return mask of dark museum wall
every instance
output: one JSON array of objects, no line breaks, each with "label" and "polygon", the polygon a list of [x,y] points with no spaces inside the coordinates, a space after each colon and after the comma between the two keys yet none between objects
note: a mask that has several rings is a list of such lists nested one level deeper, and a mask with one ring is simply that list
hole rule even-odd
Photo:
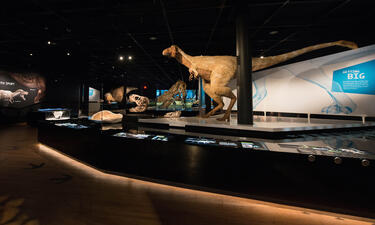
[{"label": "dark museum wall", "polygon": [[[72,114],[77,114],[78,112],[81,84],[86,80],[88,72],[88,61],[87,53],[82,47],[81,51],[67,55],[64,48],[56,46],[51,46],[31,53],[26,57],[22,55],[11,55],[2,61],[0,71],[0,110],[1,122],[13,122],[26,120],[29,113],[40,108],[59,107],[72,108]],[[6,96],[2,97],[1,93],[10,94],[9,91],[17,95],[10,101]],[[24,92],[24,100],[21,94],[16,93],[17,89],[19,93],[22,89]],[[37,92],[42,88],[42,94]]]},{"label": "dark museum wall", "polygon": [[5,71],[0,71],[0,122],[4,122],[17,121],[21,119],[26,117],[28,113],[39,108],[41,103],[44,99],[46,94],[46,82],[44,77],[37,73],[32,72],[16,71],[18,72],[12,71],[13,72]]},{"label": "dark museum wall", "polygon": [[[198,81],[188,81],[189,73],[185,67],[177,62],[162,55],[161,51],[175,43],[187,53],[193,55],[236,55],[235,21],[238,1],[229,0],[217,1],[186,0],[180,1],[169,0],[105,1],[41,0],[31,1],[21,0],[19,1],[8,1],[2,5],[0,45],[0,70],[14,72],[34,72],[44,77],[46,81],[46,96],[40,107],[69,105],[68,100],[76,101],[78,84],[84,84],[105,92],[122,85],[138,88],[141,94],[154,99],[156,89],[168,89],[179,80],[185,81],[188,89],[198,89]],[[362,47],[374,44],[375,34],[369,26],[374,19],[375,0],[356,1],[334,0],[292,0],[288,1],[274,0],[264,1],[263,0],[247,1],[249,39],[251,44],[251,56],[256,57],[265,57],[281,54],[316,44],[342,40],[352,41]],[[341,47],[331,47],[304,54],[278,66],[340,52],[348,50]]]}]

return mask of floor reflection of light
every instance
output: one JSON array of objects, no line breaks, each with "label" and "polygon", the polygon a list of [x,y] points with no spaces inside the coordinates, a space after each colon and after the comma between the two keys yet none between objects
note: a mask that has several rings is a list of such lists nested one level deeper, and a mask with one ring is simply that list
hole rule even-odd
[{"label": "floor reflection of light", "polygon": [[[168,197],[168,199],[176,204],[183,204],[187,201],[192,201],[197,204],[202,203],[206,205],[208,204],[217,209],[224,207],[231,210],[237,209],[249,216],[249,219],[254,219],[255,214],[257,222],[263,221],[263,224],[279,224],[286,221],[290,221],[294,224],[340,224],[344,225],[349,224],[357,225],[361,224],[373,225],[375,220],[359,217],[322,211],[303,208],[251,199],[213,193],[172,186],[146,181],[105,173],[86,165],[67,156],[53,149],[42,144],[38,144],[39,153],[55,162],[73,170],[78,173],[109,183],[117,185],[122,185],[131,186],[140,190],[145,191],[151,194],[164,195]],[[191,156],[193,161],[196,156],[193,151]],[[220,204],[220,207],[214,207]]]},{"label": "floor reflection of light", "polygon": [[200,147],[193,145],[191,145],[189,149],[190,150],[189,153],[189,165],[191,168],[195,168],[196,167],[198,162],[199,162],[200,152],[198,148]]}]

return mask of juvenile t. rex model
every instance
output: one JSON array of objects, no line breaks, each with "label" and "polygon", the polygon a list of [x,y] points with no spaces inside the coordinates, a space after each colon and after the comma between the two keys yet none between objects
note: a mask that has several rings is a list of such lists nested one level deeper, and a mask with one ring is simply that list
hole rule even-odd
[{"label": "juvenile t. rex model", "polygon": [[[237,59],[233,56],[191,56],[182,51],[178,46],[173,45],[163,51],[162,54],[169,57],[174,58],[189,69],[190,75],[189,79],[201,77],[203,82],[203,90],[218,104],[214,109],[207,113],[204,117],[209,117],[219,110],[223,108],[224,105],[222,97],[227,97],[231,99],[231,101],[223,117],[217,120],[229,120],[231,110],[236,101],[236,97],[228,86],[229,81],[236,77],[237,67]],[[305,53],[319,49],[334,46],[341,46],[353,49],[358,47],[355,43],[341,40],[340,41],[325,43],[307,47],[294,51],[280,55],[261,58],[252,58],[252,71],[255,71],[266,68],[285,61]]]}]

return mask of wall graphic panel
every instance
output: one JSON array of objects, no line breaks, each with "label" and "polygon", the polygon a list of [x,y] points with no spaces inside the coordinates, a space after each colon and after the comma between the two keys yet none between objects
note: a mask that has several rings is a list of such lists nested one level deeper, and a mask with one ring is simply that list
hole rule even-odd
[{"label": "wall graphic panel", "polygon": [[375,60],[371,60],[371,61],[363,63],[337,70],[333,71],[333,75],[332,90],[334,92],[355,93],[360,94],[366,94],[375,95]]},{"label": "wall graphic panel", "polygon": [[[375,116],[375,97],[375,45],[365,47],[313,59],[291,64],[253,73],[253,110],[258,111],[286,112],[297,113],[331,114],[352,115],[362,115]],[[237,94],[236,85],[236,79],[229,84],[231,86],[235,95]],[[224,98],[225,106],[229,105],[229,99]],[[233,108],[237,110],[237,105]]]},{"label": "wall graphic panel", "polygon": [[34,104],[39,103],[45,95],[46,87],[44,78],[37,74],[31,73],[26,74],[14,73],[0,71],[0,107],[5,107],[22,108]]}]

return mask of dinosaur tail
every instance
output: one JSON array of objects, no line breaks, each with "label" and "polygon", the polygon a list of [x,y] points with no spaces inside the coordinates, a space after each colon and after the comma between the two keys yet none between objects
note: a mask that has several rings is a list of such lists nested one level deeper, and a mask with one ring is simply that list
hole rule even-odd
[{"label": "dinosaur tail", "polygon": [[357,44],[353,42],[342,40],[339,41],[326,43],[314,45],[290,52],[275,56],[266,57],[261,59],[257,59],[257,62],[258,66],[253,67],[253,71],[254,71],[269,67],[279,63],[284,62],[291,59],[303,54],[316,50],[333,46],[339,46],[346,47],[351,49],[355,49],[358,48]]}]

